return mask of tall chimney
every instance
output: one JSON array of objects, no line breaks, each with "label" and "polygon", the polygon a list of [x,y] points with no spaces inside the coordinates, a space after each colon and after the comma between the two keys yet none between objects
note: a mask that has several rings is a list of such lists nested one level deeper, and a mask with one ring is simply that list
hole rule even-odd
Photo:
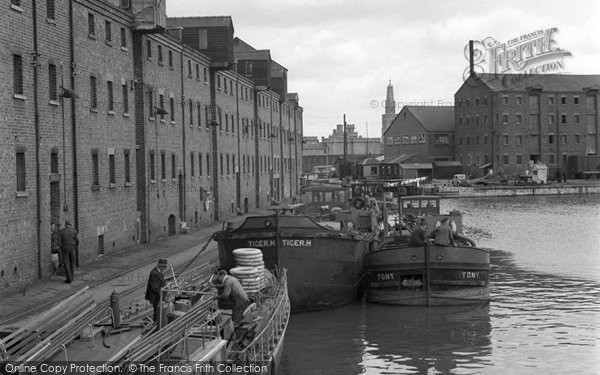
[{"label": "tall chimney", "polygon": [[474,66],[474,53],[473,40],[470,40],[469,43],[469,68],[470,76],[474,76],[475,75]]}]

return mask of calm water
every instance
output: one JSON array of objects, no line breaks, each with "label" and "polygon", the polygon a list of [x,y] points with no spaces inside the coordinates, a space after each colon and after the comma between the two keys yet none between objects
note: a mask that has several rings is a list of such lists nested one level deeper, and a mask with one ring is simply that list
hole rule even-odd
[{"label": "calm water", "polygon": [[492,263],[491,304],[479,307],[442,307],[432,308],[387,306],[357,302],[334,310],[293,315],[288,330],[284,349],[283,364],[284,374],[600,374],[600,196],[549,196],[539,197],[445,200],[442,205],[443,213],[455,208],[463,212],[464,231],[481,246],[492,249]]}]

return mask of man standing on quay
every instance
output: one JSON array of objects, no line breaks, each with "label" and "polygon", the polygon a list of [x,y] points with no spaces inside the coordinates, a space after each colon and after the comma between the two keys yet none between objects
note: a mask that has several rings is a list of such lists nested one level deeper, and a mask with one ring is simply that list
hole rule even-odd
[{"label": "man standing on quay", "polygon": [[65,226],[60,232],[61,252],[62,260],[66,278],[65,283],[70,283],[74,280],[75,266],[75,252],[78,246],[79,242],[77,231],[73,228],[69,220],[65,220]]}]

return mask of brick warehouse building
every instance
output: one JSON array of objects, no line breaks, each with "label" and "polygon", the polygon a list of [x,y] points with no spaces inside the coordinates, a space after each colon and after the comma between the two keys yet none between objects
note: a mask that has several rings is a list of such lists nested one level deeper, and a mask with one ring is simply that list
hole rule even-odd
[{"label": "brick warehouse building", "polygon": [[487,74],[469,77],[455,94],[455,124],[456,156],[465,167],[466,173],[481,174],[481,169],[490,168],[495,172],[511,175],[522,173],[527,168],[529,160],[548,164],[550,168],[565,170],[569,155],[593,155],[598,153],[600,126],[598,119],[598,104],[600,81],[600,75],[532,75]]},{"label": "brick warehouse building", "polygon": [[[182,221],[192,230],[209,221],[219,220],[241,209],[267,204],[269,197],[288,199],[297,192],[298,170],[301,166],[302,112],[296,97],[278,88],[260,87],[249,75],[237,73],[234,59],[216,60],[208,51],[186,44],[184,30],[166,30],[165,8],[142,9],[143,1],[104,0],[94,1],[10,0],[2,11],[9,15],[0,34],[3,90],[0,102],[4,115],[0,124],[0,164],[5,172],[0,180],[0,205],[3,231],[0,236],[0,288],[48,275],[50,266],[50,223],[71,220],[80,233],[79,262],[91,262],[99,255],[179,232]],[[272,116],[257,108],[268,101],[259,96],[274,99],[269,105],[276,119],[267,123],[291,133],[285,142],[281,136],[265,142],[259,139],[261,127],[253,125]],[[259,172],[259,158],[282,159],[286,149],[286,164],[280,162],[281,170],[286,172],[286,188],[271,189],[275,175]],[[232,43],[233,25],[228,39],[217,43]]]}]

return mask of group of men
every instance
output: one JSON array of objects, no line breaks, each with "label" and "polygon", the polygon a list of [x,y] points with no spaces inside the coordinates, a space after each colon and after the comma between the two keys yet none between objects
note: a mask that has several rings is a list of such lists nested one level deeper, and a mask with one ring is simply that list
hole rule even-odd
[{"label": "group of men", "polygon": [[74,280],[75,268],[75,256],[77,248],[79,244],[78,234],[71,224],[69,220],[66,220],[62,230],[58,224],[51,224],[51,252],[54,254],[58,254],[59,258],[59,262],[64,267],[65,279],[66,277],[65,283],[70,283]]},{"label": "group of men", "polygon": [[[228,275],[227,271],[221,269],[216,276],[214,286],[219,290],[218,299],[224,302],[232,302],[234,306],[232,310],[232,321],[236,324],[242,320],[244,311],[250,303],[249,299],[239,280],[232,276]],[[160,294],[167,283],[165,277],[165,272],[170,266],[165,258],[159,260],[156,266],[151,270],[148,281],[145,295],[145,299],[149,301],[153,307],[153,318],[155,323],[158,323],[160,319],[160,298]]]},{"label": "group of men", "polygon": [[426,232],[426,225],[424,221],[420,222],[415,230],[411,234],[409,241],[409,246],[421,246],[426,244],[428,239],[432,238],[434,244],[446,246],[455,246],[454,237],[454,231],[448,217],[442,219],[441,224],[428,235]]}]

